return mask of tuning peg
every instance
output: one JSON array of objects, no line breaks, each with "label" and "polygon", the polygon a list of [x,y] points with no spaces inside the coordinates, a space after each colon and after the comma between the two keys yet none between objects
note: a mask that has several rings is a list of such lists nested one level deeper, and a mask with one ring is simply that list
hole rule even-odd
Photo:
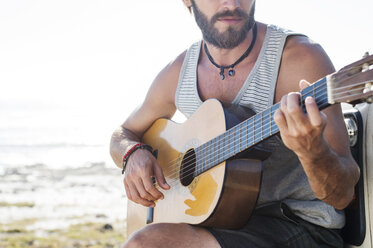
[{"label": "tuning peg", "polygon": [[[364,63],[362,66],[362,70],[365,71],[369,69],[370,65],[369,63]],[[364,53],[363,59],[368,57],[369,56],[369,52],[365,52],[365,55]]]},{"label": "tuning peg", "polygon": [[[368,93],[373,91],[373,81],[368,81],[365,85],[363,92],[364,93]],[[370,66],[369,63],[364,63],[362,66],[363,71],[368,71]],[[373,103],[373,97],[371,96],[369,97],[367,97],[365,101],[368,103]],[[369,52],[365,52],[363,58],[365,58],[369,56]]]}]

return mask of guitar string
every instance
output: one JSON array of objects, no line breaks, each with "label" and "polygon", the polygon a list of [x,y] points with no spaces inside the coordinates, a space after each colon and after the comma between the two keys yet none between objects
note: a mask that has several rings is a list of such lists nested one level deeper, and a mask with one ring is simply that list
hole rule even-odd
[{"label": "guitar string", "polygon": [[[210,162],[217,159],[212,156],[215,154],[209,154],[210,158],[206,160],[205,164],[212,163]],[[195,170],[194,164],[196,163],[188,165],[191,169],[184,172],[187,173],[191,171],[192,170],[198,172],[200,172],[197,167],[197,170]],[[235,148],[231,146],[233,142],[234,144],[236,140],[235,138],[233,141],[226,146],[222,148],[219,148],[218,152],[226,147],[230,147],[234,149]],[[264,127],[269,125],[274,121],[272,120],[271,119],[271,123],[263,125],[262,132],[264,131],[268,131],[268,128],[264,128]],[[329,98],[326,98],[320,99],[320,97],[326,94],[327,94],[327,92],[323,92],[325,93],[319,96],[318,96],[321,102]],[[241,136],[242,139],[252,134],[255,130],[253,130],[253,131],[247,134],[248,135]],[[233,137],[237,134],[233,134],[233,135],[227,137],[228,141],[231,141],[231,137]],[[306,95],[312,92],[306,92],[303,94],[304,98],[308,96]],[[182,179],[189,176],[193,174],[195,172],[188,174],[182,178],[181,179]],[[321,87],[325,87],[325,84],[324,84],[314,89],[320,89]],[[171,177],[177,175],[175,173],[171,171]],[[174,181],[178,181],[179,179],[177,179],[172,181],[171,180],[170,184],[173,184]],[[270,115],[265,115],[264,117],[267,117],[273,114],[270,111]],[[195,161],[195,156],[190,156],[189,158],[192,157]],[[253,136],[254,145],[256,141]],[[202,159],[206,159],[206,156],[201,158]],[[249,124],[253,126],[253,122]],[[177,167],[174,171],[178,171]],[[263,120],[263,116],[260,118]],[[184,160],[188,159],[188,158],[184,158]],[[179,160],[180,163],[180,159],[177,159],[175,160]],[[266,111],[262,111],[261,113],[262,113]],[[192,162],[188,161],[188,163]],[[203,167],[201,171],[203,171]],[[357,88],[355,91],[358,90]],[[320,91],[321,90],[317,91],[320,92]]]},{"label": "guitar string", "polygon": [[[207,156],[211,156],[207,160],[205,155],[205,157],[201,157],[200,160],[205,159],[205,164],[208,164],[217,159],[212,156],[216,155],[213,153],[211,153]],[[197,173],[204,170],[203,166],[199,172],[198,167],[195,171],[195,163],[193,164],[189,164],[190,170],[186,170],[184,174],[190,172],[190,171],[194,171],[198,172]],[[230,148],[235,148],[231,146],[233,142],[234,144],[236,140],[235,138],[233,141],[224,147],[218,149],[215,153],[218,152],[223,149],[223,150],[227,147],[231,147],[227,149],[232,150]],[[174,177],[178,172],[180,168],[176,168],[173,173],[172,171],[170,172],[168,171],[166,172],[171,173],[170,177]],[[271,122],[272,123],[263,125],[262,132],[264,131],[268,131],[268,128],[264,128],[267,126],[272,124],[273,120],[271,120]],[[319,98],[321,102],[329,98],[326,98],[320,99],[320,97],[328,93],[324,91],[324,94],[320,95]],[[246,135],[241,136],[241,139],[243,139],[247,136],[251,135],[255,130],[254,130]],[[228,142],[232,141],[231,140],[231,137],[233,137],[237,134],[233,134],[233,135],[227,137]],[[193,174],[195,172],[193,172],[181,178],[182,179],[189,176]],[[250,127],[250,128],[254,126],[253,122],[250,123]],[[195,156],[191,155],[189,158],[193,158],[195,161]],[[268,117],[268,116],[272,115],[272,111],[269,115],[265,115],[264,117]],[[256,141],[253,136],[252,140],[254,141],[254,145]],[[194,161],[185,161],[186,163],[190,163]],[[304,97],[305,95],[311,92],[308,92],[304,94]],[[180,163],[180,159],[175,159],[179,161]],[[323,86],[321,86],[317,88],[321,88]],[[184,158],[184,160],[188,159],[188,158]],[[178,179],[174,180],[178,182]],[[262,116],[261,119],[264,119]],[[202,149],[200,152],[203,151]],[[172,183],[173,181],[169,182]],[[262,113],[266,111],[261,112]],[[174,172],[176,171],[177,173]]]},{"label": "guitar string", "polygon": [[[174,186],[179,185],[179,183],[175,184],[174,183],[174,182],[179,180],[180,179],[175,179],[171,181],[170,180],[170,184],[173,184]],[[213,161],[217,159],[215,158],[211,158],[205,163],[211,163],[211,159]],[[183,177],[180,178],[182,179],[191,175],[195,173],[193,172]],[[321,102],[329,98],[327,97],[319,100],[321,101]],[[192,167],[189,169],[194,170],[193,164]],[[196,172],[199,172],[200,172],[197,168]],[[203,167],[201,171],[203,172],[204,168]],[[324,95],[328,92],[326,92],[322,95]],[[266,131],[269,129],[263,129]],[[273,122],[273,120],[270,121]],[[190,170],[188,171],[189,173],[190,171]],[[242,138],[244,137],[243,135]],[[232,147],[231,145],[230,147]],[[177,168],[176,170],[178,170]],[[229,147],[229,144],[228,145]]]},{"label": "guitar string", "polygon": [[371,81],[368,80],[364,82],[363,82],[350,85],[344,86],[339,87],[333,90],[343,90],[347,88],[349,88],[363,84],[365,84]]},{"label": "guitar string", "polygon": [[[345,91],[343,92],[333,93],[334,96],[340,95],[344,95],[345,93],[346,92],[352,93],[357,92],[359,92],[354,95],[352,94],[347,95],[353,97],[361,95],[362,90],[366,89],[364,85],[363,87],[357,88],[351,90]],[[340,100],[346,97],[337,97],[333,99],[338,100]],[[372,92],[373,94],[373,91]]]},{"label": "guitar string", "polygon": [[[221,150],[227,149],[225,148],[228,147],[232,147],[231,145],[235,142],[236,138],[232,141],[231,138],[235,136],[237,134],[234,134],[227,137],[228,142],[232,142],[226,145],[225,145],[215,152],[206,156],[202,156],[199,160],[205,160],[205,164],[207,164],[212,163],[210,162],[217,159],[213,157],[213,156]],[[183,158],[185,160],[189,159],[191,161],[185,161],[185,163],[189,163],[190,170],[189,168],[184,172],[188,174],[181,178],[182,179],[192,175],[194,171],[198,172],[200,172],[197,167],[197,170],[195,170],[195,164],[193,160],[195,160],[195,156],[192,155],[187,158]],[[175,177],[179,172],[179,168],[177,168],[173,171],[166,171],[166,172],[171,174],[170,177]],[[271,118],[271,123],[266,123],[268,124],[263,125],[262,132],[264,131],[265,132],[269,130],[267,126],[272,125],[273,121]],[[243,139],[244,139],[254,133],[254,129],[241,137]],[[248,124],[255,129],[253,122],[249,123]],[[170,184],[174,182],[174,181],[178,181],[177,177],[175,180],[169,182]],[[271,114],[264,116],[267,117],[272,116],[272,112],[269,113]],[[255,145],[256,139],[254,137],[252,139]],[[307,92],[303,95],[305,96],[312,92]],[[319,100],[323,101],[328,98],[324,98]],[[205,151],[206,150],[212,147],[206,147]],[[210,158],[205,159],[207,158],[205,157],[210,156]],[[265,118],[261,117],[262,121]],[[180,163],[180,159],[175,159],[179,161]],[[203,150],[199,152],[200,154]],[[205,168],[202,168],[202,172],[203,170]],[[189,172],[193,171],[191,174]],[[246,128],[249,129],[249,126]],[[323,95],[325,95],[326,91]],[[262,113],[266,111],[261,112]],[[317,87],[320,88],[322,87]]]}]

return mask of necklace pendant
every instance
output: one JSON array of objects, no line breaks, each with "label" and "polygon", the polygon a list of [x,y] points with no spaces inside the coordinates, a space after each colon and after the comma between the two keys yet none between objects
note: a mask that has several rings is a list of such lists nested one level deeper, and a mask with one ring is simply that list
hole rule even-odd
[{"label": "necklace pendant", "polygon": [[228,72],[229,77],[230,76],[234,76],[235,75],[235,71],[232,69],[231,68]]},{"label": "necklace pendant", "polygon": [[222,66],[220,69],[220,73],[219,73],[222,81],[223,80],[225,79],[224,73],[224,69]]},{"label": "necklace pendant", "polygon": [[220,73],[221,80],[224,80],[225,78],[224,74],[222,73]]}]

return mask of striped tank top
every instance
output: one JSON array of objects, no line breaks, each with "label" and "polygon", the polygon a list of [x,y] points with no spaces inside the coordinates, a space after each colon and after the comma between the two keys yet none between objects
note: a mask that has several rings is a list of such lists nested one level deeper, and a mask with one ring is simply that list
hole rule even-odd
[{"label": "striped tank top", "polygon": [[[319,200],[314,196],[304,171],[296,155],[283,144],[279,135],[276,135],[263,142],[263,146],[273,152],[263,163],[262,185],[257,204],[257,208],[272,203],[281,201],[289,206],[296,215],[312,223],[323,226],[327,228],[343,228],[345,221],[344,212],[335,209],[330,205]],[[302,35],[278,27],[273,25],[268,25],[264,41],[257,60],[253,68],[239,92],[233,101],[229,111],[241,116],[246,114],[247,118],[252,114],[260,112],[273,105],[276,84],[283,50],[286,38],[292,35]],[[188,118],[197,110],[199,106],[203,103],[199,96],[197,84],[197,66],[201,49],[202,42],[200,41],[191,45],[187,52],[180,72],[178,84],[175,96],[175,103],[178,110]]]}]

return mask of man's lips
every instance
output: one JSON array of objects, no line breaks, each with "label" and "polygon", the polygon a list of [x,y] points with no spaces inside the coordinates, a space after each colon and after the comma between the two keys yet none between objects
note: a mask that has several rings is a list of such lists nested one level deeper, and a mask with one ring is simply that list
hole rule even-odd
[{"label": "man's lips", "polygon": [[217,21],[223,22],[229,24],[234,24],[239,23],[242,19],[243,18],[235,17],[222,17],[217,19],[219,20]]}]

